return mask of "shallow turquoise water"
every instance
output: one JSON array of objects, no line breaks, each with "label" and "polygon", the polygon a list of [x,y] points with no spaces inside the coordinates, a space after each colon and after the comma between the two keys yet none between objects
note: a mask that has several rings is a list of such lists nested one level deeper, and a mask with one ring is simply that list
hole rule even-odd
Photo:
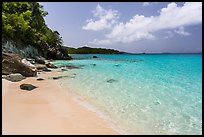
[{"label": "shallow turquoise water", "polygon": [[58,66],[70,64],[73,65],[78,65],[82,66],[82,69],[73,69],[62,73],[65,75],[77,74],[75,78],[65,78],[60,81],[64,86],[72,85],[75,89],[73,92],[90,100],[93,104],[111,117],[115,121],[129,132],[143,134],[202,134],[202,54],[157,54],[135,55],[130,55],[126,54],[120,55],[95,55],[99,57],[95,59],[91,58],[94,55],[71,55],[76,58],[76,60],[66,61],[59,61],[53,62]]}]

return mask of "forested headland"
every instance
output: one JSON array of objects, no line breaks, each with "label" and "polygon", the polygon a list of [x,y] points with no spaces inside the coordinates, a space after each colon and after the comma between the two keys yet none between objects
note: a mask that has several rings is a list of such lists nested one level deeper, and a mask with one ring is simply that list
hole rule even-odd
[{"label": "forested headland", "polygon": [[62,47],[63,43],[62,37],[60,35],[58,31],[50,29],[46,24],[44,18],[49,13],[43,10],[43,6],[36,2],[3,2],[2,5],[2,48],[3,52],[6,52],[17,53],[25,57],[30,57],[41,56],[46,58],[47,59],[70,59],[70,58],[67,53]]}]

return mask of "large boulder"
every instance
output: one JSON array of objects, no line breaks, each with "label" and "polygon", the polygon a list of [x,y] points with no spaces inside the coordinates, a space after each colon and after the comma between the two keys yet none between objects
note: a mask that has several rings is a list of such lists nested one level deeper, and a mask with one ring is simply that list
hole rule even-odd
[{"label": "large boulder", "polygon": [[8,75],[14,73],[19,73],[23,75],[23,76],[30,77],[35,76],[37,75],[37,71],[35,67],[35,66],[25,59],[24,59],[18,55],[17,54],[7,53],[2,53],[2,74]]},{"label": "large boulder", "polygon": [[36,70],[36,67],[30,62],[25,59],[22,59],[21,62],[22,63],[32,69],[33,71]]},{"label": "large boulder", "polygon": [[19,73],[15,73],[17,74],[12,74],[5,76],[5,79],[13,82],[17,82],[22,80],[26,78],[27,77],[25,77]]}]

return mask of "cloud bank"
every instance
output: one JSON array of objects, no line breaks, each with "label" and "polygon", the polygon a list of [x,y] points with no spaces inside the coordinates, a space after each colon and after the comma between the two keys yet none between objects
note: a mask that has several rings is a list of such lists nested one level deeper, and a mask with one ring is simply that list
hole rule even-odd
[{"label": "cloud bank", "polygon": [[[96,39],[90,43],[100,45],[110,45],[116,43],[129,43],[141,40],[151,40],[156,38],[153,33],[162,30],[174,30],[173,32],[183,36],[188,36],[191,34],[184,30],[184,27],[198,24],[202,23],[202,2],[186,2],[183,6],[179,6],[173,2],[169,4],[168,3],[167,7],[161,9],[158,16],[154,16],[146,17],[142,15],[136,15],[131,18],[128,22],[118,22],[117,19],[119,14],[118,11],[110,9],[108,10],[103,9],[99,4],[94,12],[94,16],[98,18],[98,20],[88,20],[86,25],[82,29],[88,30],[92,30],[97,31],[105,29],[110,29],[110,33],[106,34],[104,39]],[[171,36],[173,35],[169,33]]]}]

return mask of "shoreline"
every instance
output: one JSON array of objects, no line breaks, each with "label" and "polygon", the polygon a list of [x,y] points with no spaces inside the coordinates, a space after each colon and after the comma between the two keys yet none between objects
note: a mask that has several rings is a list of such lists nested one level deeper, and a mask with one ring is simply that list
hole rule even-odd
[{"label": "shoreline", "polygon": [[[100,117],[97,113],[90,110],[76,101],[74,97],[63,89],[58,82],[52,79],[49,79],[49,77],[59,75],[59,73],[54,70],[51,72],[42,72],[36,77],[29,77],[19,82],[12,82],[2,79],[2,120],[2,135],[13,134],[42,134],[85,134],[89,135],[106,134],[104,135],[120,134],[112,128],[110,124],[104,119]],[[20,90],[19,86],[24,83],[29,83],[39,87],[35,89],[30,91]],[[40,77],[46,79],[42,81],[35,80]]]}]

